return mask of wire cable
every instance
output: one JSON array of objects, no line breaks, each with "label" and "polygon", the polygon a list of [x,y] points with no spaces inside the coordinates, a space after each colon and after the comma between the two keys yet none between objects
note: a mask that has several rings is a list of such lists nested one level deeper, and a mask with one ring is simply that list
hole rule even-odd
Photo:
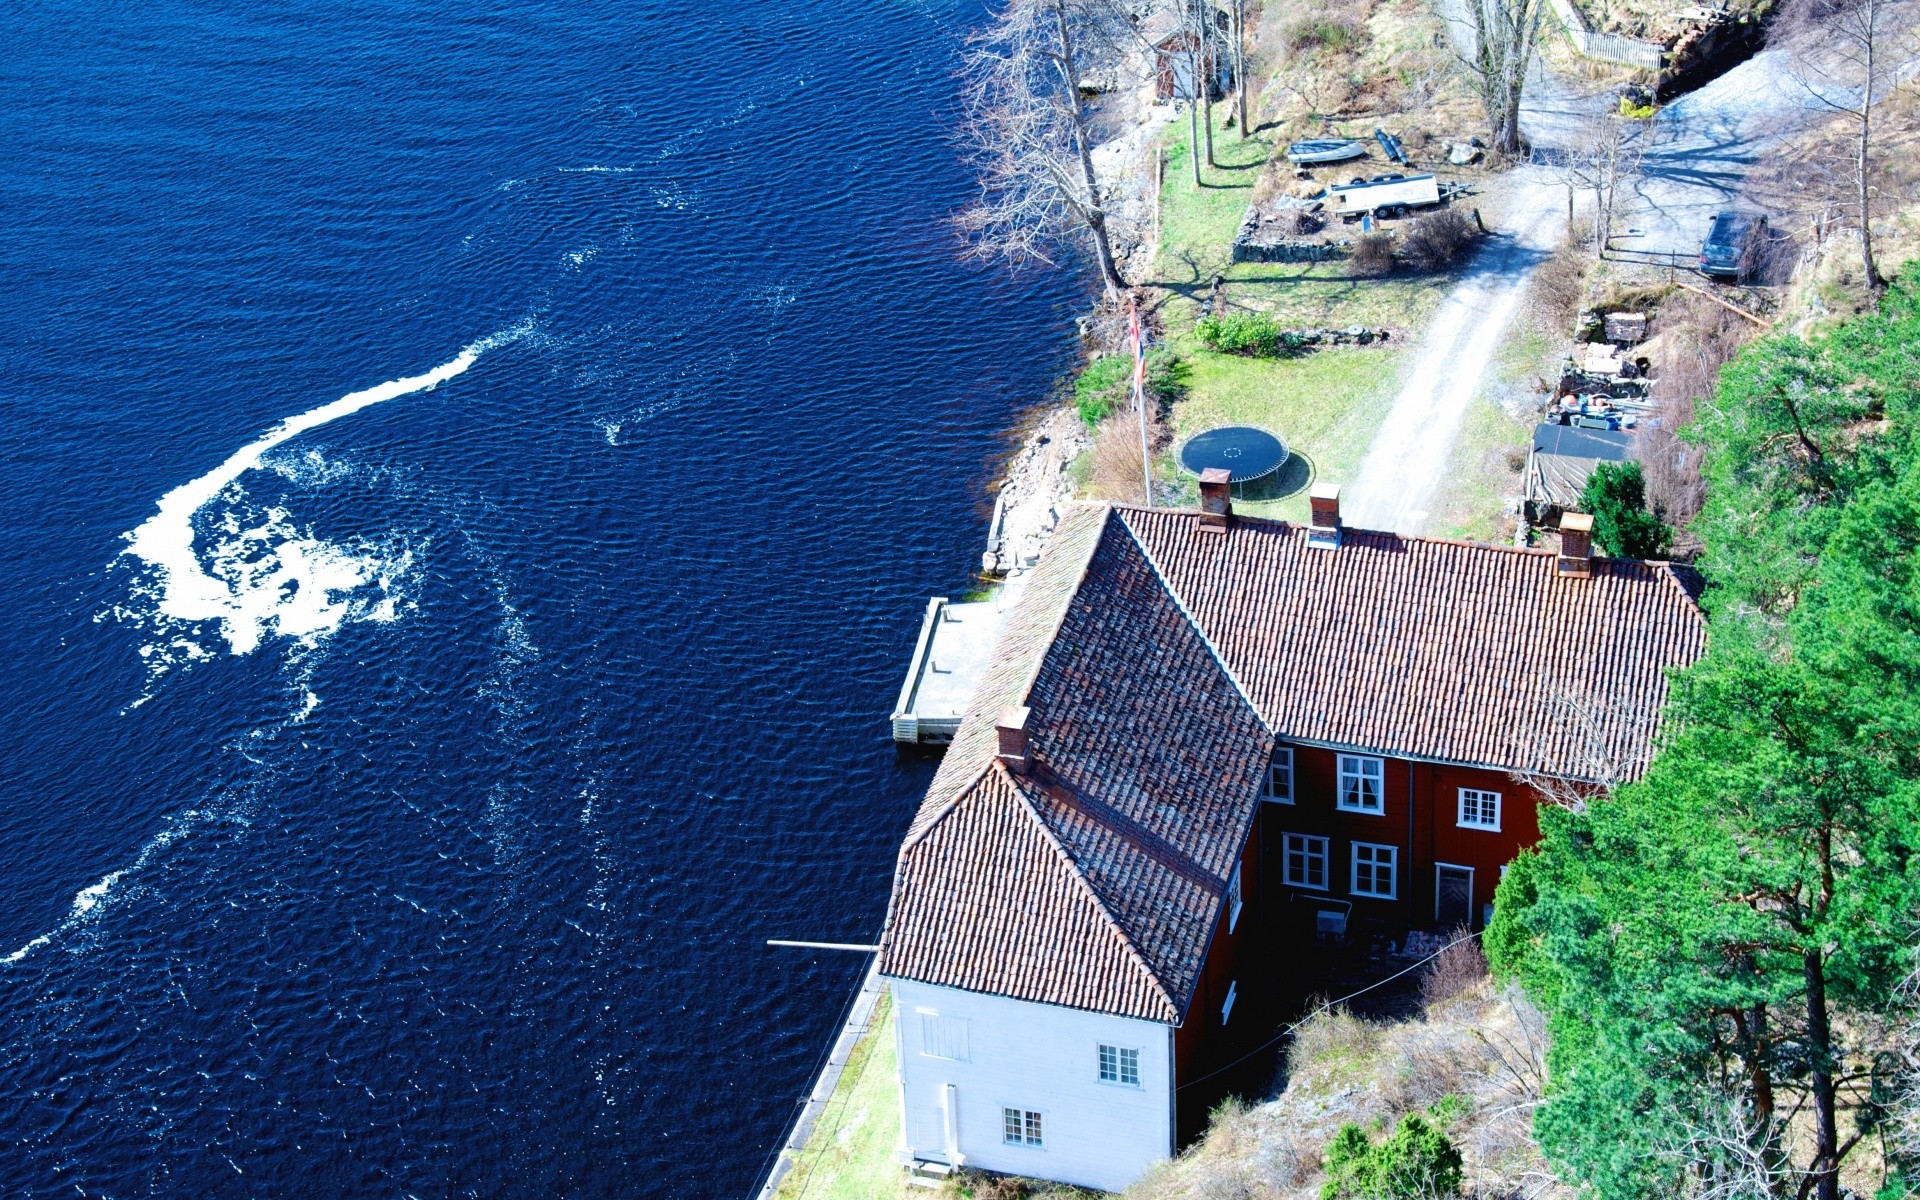
[{"label": "wire cable", "polygon": [[1281,1028],[1273,1037],[1229,1063],[1207,1074],[1176,1086],[1175,1091],[1181,1091],[1218,1076],[1239,1066],[1275,1045],[1321,1013],[1375,989],[1418,969],[1455,946],[1481,937],[1478,931],[1455,939],[1426,957],[1393,974],[1337,999],[1328,1001],[1298,1020]]}]

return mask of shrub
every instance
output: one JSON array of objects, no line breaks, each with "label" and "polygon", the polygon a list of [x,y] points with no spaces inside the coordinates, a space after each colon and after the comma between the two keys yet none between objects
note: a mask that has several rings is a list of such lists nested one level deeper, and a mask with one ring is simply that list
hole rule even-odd
[{"label": "shrub", "polygon": [[1217,351],[1254,357],[1276,357],[1296,351],[1300,347],[1296,339],[1283,333],[1271,316],[1252,312],[1237,312],[1219,316],[1208,315],[1197,322],[1196,333],[1202,343]]},{"label": "shrub", "polygon": [[1287,28],[1286,37],[1290,49],[1300,51],[1320,47],[1339,53],[1351,52],[1358,40],[1359,30],[1357,22],[1348,14],[1313,16],[1294,22]]},{"label": "shrub", "polygon": [[1393,270],[1395,263],[1393,234],[1382,231],[1362,234],[1355,239],[1350,255],[1349,266],[1352,274],[1365,277],[1385,275]]},{"label": "shrub", "polygon": [[1374,1146],[1360,1125],[1343,1125],[1325,1151],[1327,1179],[1321,1192],[1323,1200],[1422,1200],[1458,1195],[1463,1176],[1462,1154],[1439,1128],[1422,1115],[1408,1114],[1386,1140]]},{"label": "shrub", "polygon": [[[1127,408],[1130,404],[1133,361],[1130,354],[1109,354],[1097,358],[1084,369],[1074,383],[1074,404],[1081,419],[1090,427],[1097,427],[1108,417]],[[1164,349],[1154,348],[1147,352],[1146,388],[1150,396],[1162,404],[1177,399],[1184,389],[1182,368],[1176,356]]]},{"label": "shrub", "polygon": [[1672,532],[1656,514],[1647,510],[1645,499],[1645,483],[1640,462],[1629,461],[1622,463],[1600,463],[1589,477],[1581,495],[1581,508],[1593,516],[1593,539],[1608,556],[1643,559],[1664,557],[1671,544]]},{"label": "shrub", "polygon": [[1532,308],[1540,320],[1559,333],[1571,327],[1582,306],[1589,263],[1578,236],[1571,234],[1566,242],[1536,268],[1531,286]]},{"label": "shrub", "polygon": [[1080,418],[1090,427],[1096,427],[1107,417],[1125,406],[1131,395],[1132,360],[1130,355],[1112,354],[1097,358],[1084,369],[1074,383],[1074,403]]},{"label": "shrub", "polygon": [[1473,988],[1487,977],[1487,963],[1478,941],[1464,936],[1466,930],[1455,931],[1455,941],[1434,958],[1421,978],[1422,1001],[1430,1007],[1439,1004]]},{"label": "shrub", "polygon": [[1418,218],[1406,233],[1400,249],[1400,256],[1416,270],[1427,272],[1442,271],[1451,268],[1474,239],[1476,231],[1472,219],[1455,208],[1442,208]]}]

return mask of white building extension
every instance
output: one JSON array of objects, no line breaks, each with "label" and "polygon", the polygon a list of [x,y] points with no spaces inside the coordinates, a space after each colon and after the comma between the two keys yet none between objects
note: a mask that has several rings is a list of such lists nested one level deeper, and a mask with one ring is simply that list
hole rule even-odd
[{"label": "white building extension", "polygon": [[1138,1178],[1150,1164],[1173,1152],[1172,1029],[1158,1023],[896,979],[892,984],[902,1101],[903,1159],[1049,1179],[1116,1193]]}]

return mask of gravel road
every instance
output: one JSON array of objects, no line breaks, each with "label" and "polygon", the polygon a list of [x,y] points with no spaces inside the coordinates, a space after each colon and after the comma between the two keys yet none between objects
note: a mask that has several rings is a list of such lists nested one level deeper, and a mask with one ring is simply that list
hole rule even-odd
[{"label": "gravel road", "polygon": [[1445,301],[1424,336],[1390,412],[1342,498],[1343,520],[1356,527],[1416,534],[1424,526],[1471,401],[1478,394],[1508,328],[1519,309],[1535,266],[1550,254],[1564,227],[1564,188],[1540,167],[1523,167],[1504,178],[1503,187],[1510,190],[1510,228],[1488,239]]}]

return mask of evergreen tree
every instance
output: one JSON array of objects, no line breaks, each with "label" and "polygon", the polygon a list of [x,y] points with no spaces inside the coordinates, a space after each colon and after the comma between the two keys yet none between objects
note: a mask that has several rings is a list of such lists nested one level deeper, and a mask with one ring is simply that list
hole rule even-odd
[{"label": "evergreen tree", "polygon": [[1710,640],[1705,658],[1675,679],[1659,753],[1642,779],[1579,812],[1544,813],[1542,844],[1502,882],[1486,944],[1495,970],[1519,980],[1550,1015],[1552,1089],[1534,1124],[1541,1145],[1571,1178],[1610,1198],[1686,1195],[1689,1190],[1838,1200],[1842,1164],[1875,1130],[1874,1067],[1892,1048],[1884,1040],[1920,925],[1920,419],[1920,297],[1909,282],[1895,286],[1880,312],[1815,340],[1771,338],[1733,362],[1693,433],[1707,448],[1708,504],[1697,525],[1704,541]]},{"label": "evergreen tree", "polygon": [[1638,461],[1622,463],[1600,463],[1589,477],[1581,496],[1580,507],[1594,517],[1593,536],[1603,552],[1612,557],[1643,559],[1663,558],[1670,549],[1672,534],[1657,515],[1647,509],[1644,474]]}]

